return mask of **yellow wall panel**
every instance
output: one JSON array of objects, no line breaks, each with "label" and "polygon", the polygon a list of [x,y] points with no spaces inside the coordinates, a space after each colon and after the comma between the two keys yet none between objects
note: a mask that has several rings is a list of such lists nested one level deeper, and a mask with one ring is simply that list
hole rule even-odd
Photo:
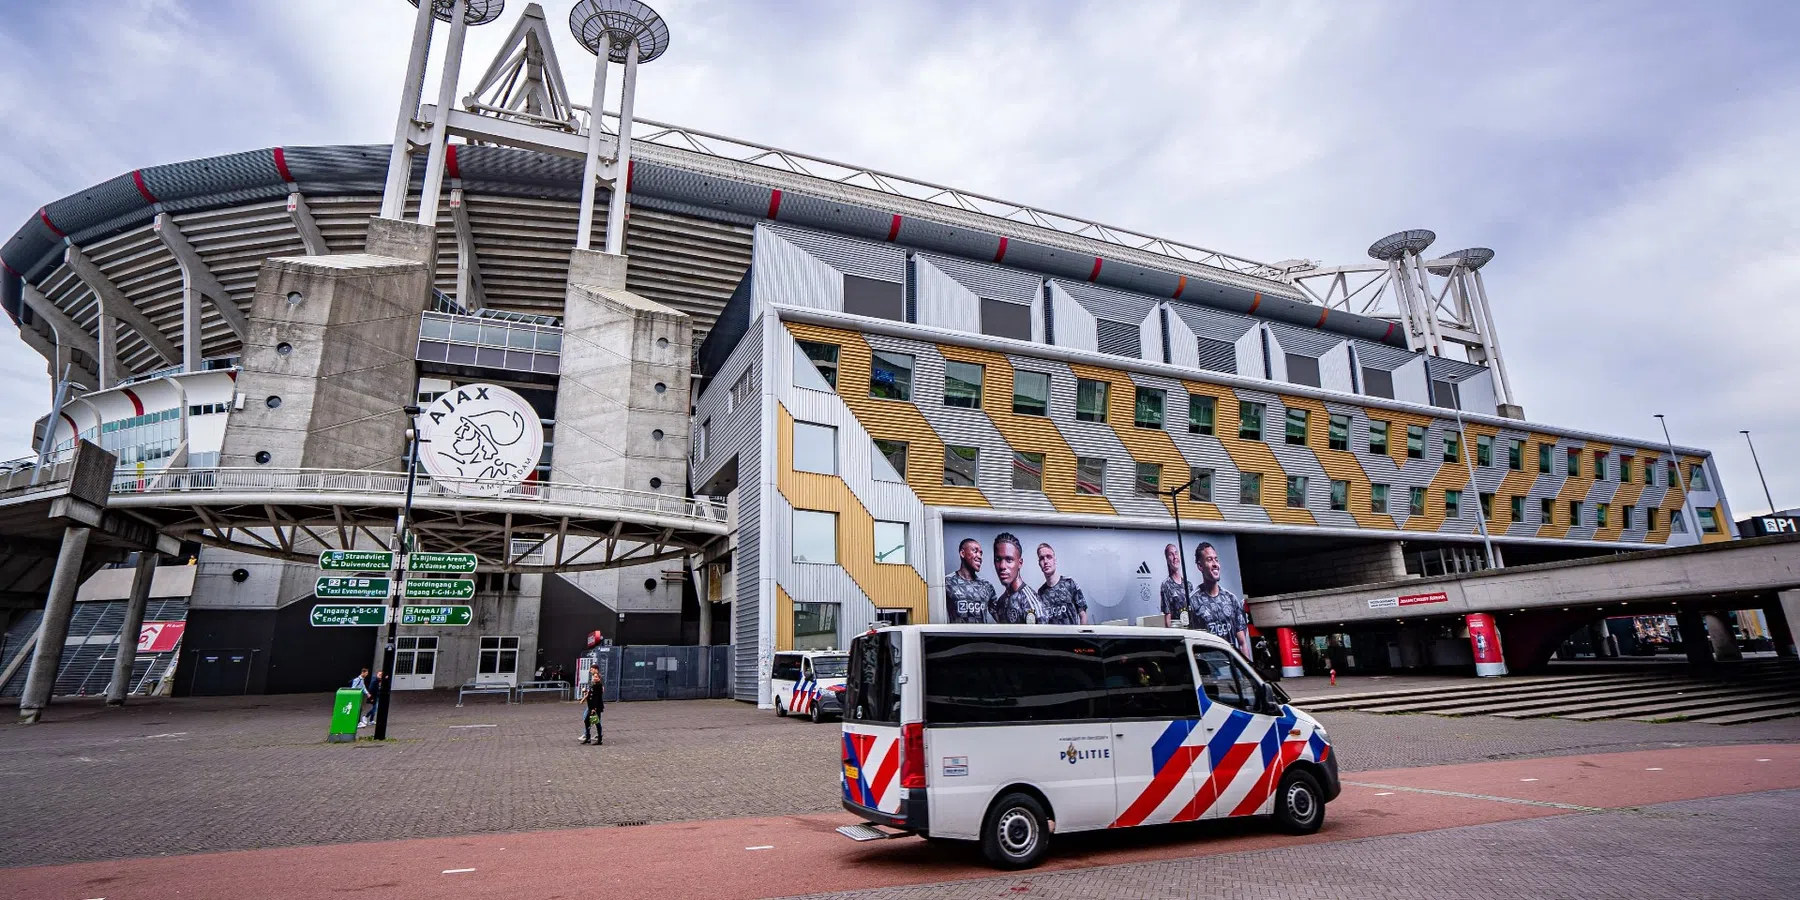
[{"label": "yellow wall panel", "polygon": [[789,594],[778,583],[777,589],[775,650],[792,650],[794,646],[794,604]]}]

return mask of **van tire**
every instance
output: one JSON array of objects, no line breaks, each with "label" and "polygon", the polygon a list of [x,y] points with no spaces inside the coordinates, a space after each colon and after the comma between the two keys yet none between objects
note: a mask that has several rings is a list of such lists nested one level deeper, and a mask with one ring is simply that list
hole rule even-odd
[{"label": "van tire", "polygon": [[816,703],[811,707],[809,715],[810,721],[814,724],[820,724],[824,721],[824,717],[821,708],[820,704]]},{"label": "van tire", "polygon": [[1316,778],[1309,773],[1301,770],[1294,770],[1287,773],[1279,783],[1274,800],[1274,817],[1279,828],[1290,834],[1300,835],[1316,833],[1324,822],[1325,800]]},{"label": "van tire", "polygon": [[777,717],[786,717],[789,713],[783,706],[779,696],[774,701],[774,706]]},{"label": "van tire", "polygon": [[1049,837],[1048,819],[1040,803],[1028,794],[1014,792],[1004,795],[993,804],[983,824],[981,842],[984,855],[993,866],[1005,869],[1021,869],[1034,866],[1046,851]]}]

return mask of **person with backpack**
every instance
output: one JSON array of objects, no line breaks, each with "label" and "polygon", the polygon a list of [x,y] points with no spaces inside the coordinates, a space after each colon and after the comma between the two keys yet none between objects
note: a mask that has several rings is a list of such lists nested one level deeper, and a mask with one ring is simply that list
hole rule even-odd
[{"label": "person with backpack", "polygon": [[362,716],[358,727],[371,727],[374,723],[374,686],[370,676],[370,668],[364,667],[351,683],[350,688],[362,691]]},{"label": "person with backpack", "polygon": [[[584,709],[584,732],[580,743],[587,744],[602,745],[602,717],[604,709],[604,684],[600,670],[597,667],[591,670]],[[591,742],[589,735],[591,730]]]}]

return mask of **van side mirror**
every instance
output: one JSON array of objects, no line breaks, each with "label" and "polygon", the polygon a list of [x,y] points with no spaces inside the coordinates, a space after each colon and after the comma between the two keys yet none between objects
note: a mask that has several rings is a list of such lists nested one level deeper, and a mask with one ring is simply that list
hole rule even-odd
[{"label": "van side mirror", "polygon": [[1286,704],[1291,702],[1291,697],[1280,684],[1273,683],[1268,683],[1272,694],[1273,701],[1277,704]]},{"label": "van side mirror", "polygon": [[1270,711],[1270,685],[1265,682],[1258,682],[1255,686],[1254,694],[1255,706],[1255,712],[1264,713]]}]

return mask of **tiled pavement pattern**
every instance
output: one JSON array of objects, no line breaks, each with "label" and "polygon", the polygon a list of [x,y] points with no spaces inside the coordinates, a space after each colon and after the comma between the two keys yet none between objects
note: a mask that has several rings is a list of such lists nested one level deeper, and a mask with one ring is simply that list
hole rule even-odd
[{"label": "tiled pavement pattern", "polygon": [[1029,874],[867,891],[810,896],[809,900],[960,900],[964,898],[1030,898],[1034,900],[1090,900],[1099,896],[1148,900],[1215,896],[1267,900],[1316,900],[1335,897],[1388,898],[1395,900],[1511,900],[1518,898],[1661,898],[1754,900],[1793,897],[1800,878],[1793,813],[1800,791],[1775,791],[1596,813],[1559,816],[1387,837],[1033,875]]},{"label": "tiled pavement pattern", "polygon": [[[102,710],[96,701],[55,705],[41,726],[0,725],[0,866],[36,865],[149,855],[741,816],[838,811],[838,727],[815,726],[730,701],[619,703],[608,706],[606,747],[579,746],[578,705],[541,699],[517,706],[476,698],[461,710],[443,696],[403,695],[396,703],[390,744],[325,744],[328,697],[304,695],[144,701],[119,710]],[[1800,741],[1800,720],[1734,727],[1365,715],[1347,712],[1323,715],[1347,772],[1542,755],[1654,748],[1683,744]]]}]

